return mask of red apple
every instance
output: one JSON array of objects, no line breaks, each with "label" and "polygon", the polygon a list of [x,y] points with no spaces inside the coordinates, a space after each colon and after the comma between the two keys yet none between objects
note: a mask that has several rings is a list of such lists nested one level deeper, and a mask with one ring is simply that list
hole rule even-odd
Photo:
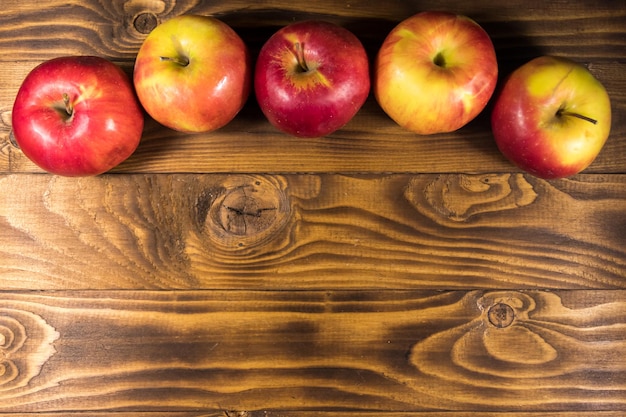
[{"label": "red apple", "polygon": [[247,46],[234,30],[225,23],[213,17],[193,15],[180,15],[159,25],[146,37],[137,55],[134,70],[134,81],[138,96],[144,108],[153,119],[165,126],[181,132],[209,132],[225,126],[238,114],[249,96],[251,79],[251,62]]},{"label": "red apple", "polygon": [[481,26],[468,17],[444,12],[429,11],[416,14],[399,23],[386,37],[377,55],[374,70],[373,90],[379,105],[396,123],[410,131],[423,135],[455,131],[473,120],[485,107],[493,93],[497,82],[498,68],[494,47],[489,36]]},{"label": "red apple", "polygon": [[98,175],[111,169],[127,159],[135,150],[140,142],[144,121],[144,114],[136,97],[129,77],[115,64],[103,58],[91,56],[67,56],[49,60],[34,68],[25,78],[18,91],[12,111],[12,128],[15,141],[25,155],[41,168],[51,173],[66,176],[83,176]]},{"label": "red apple", "polygon": [[493,135],[500,151],[512,162],[524,170],[544,179],[564,178],[576,174],[589,166],[599,153],[609,136],[611,124],[611,107],[609,97],[603,85],[583,66],[568,59],[557,57],[543,56],[534,59],[514,71],[507,79],[496,97],[491,119]]},{"label": "red apple", "polygon": [[267,40],[260,51],[256,65],[254,82],[256,97],[260,107],[270,123],[282,131],[297,137],[319,137],[331,134],[346,125],[360,109],[369,94],[370,85],[368,57],[360,40],[352,33],[343,27],[327,22],[312,20],[292,23],[280,29]]}]

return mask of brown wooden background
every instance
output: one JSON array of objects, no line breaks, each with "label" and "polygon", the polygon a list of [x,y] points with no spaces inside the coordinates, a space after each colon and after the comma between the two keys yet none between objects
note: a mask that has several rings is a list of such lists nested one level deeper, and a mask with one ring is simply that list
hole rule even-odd
[{"label": "brown wooden background", "polygon": [[[170,417],[488,416],[620,416],[626,413],[626,1],[312,1],[46,1],[2,0],[0,20],[0,415]],[[212,134],[183,135],[164,128],[148,118],[138,152],[111,173],[94,178],[70,179],[44,174],[9,143],[12,101],[23,78],[36,64],[58,55],[91,54],[111,59],[131,73],[135,54],[149,30],[157,23],[184,13],[213,14],[234,27],[255,54],[273,31],[293,21],[311,18],[333,21],[355,32],[373,58],[386,33],[401,20],[427,8],[463,13],[477,20],[493,37],[502,76],[538,54],[557,54],[585,64],[607,86],[613,105],[613,131],[599,158],[583,173],[567,180],[543,181],[518,171],[500,155],[490,134],[488,109],[471,124],[452,134],[420,137],[396,127],[371,98],[348,126],[326,138],[303,140],[282,135],[266,122],[253,98],[230,125]]]}]

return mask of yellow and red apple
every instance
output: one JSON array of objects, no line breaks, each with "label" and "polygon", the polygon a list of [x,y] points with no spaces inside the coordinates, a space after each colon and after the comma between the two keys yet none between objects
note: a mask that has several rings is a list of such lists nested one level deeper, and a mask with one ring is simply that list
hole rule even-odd
[{"label": "yellow and red apple", "polygon": [[282,131],[297,137],[317,137],[329,135],[347,124],[363,105],[370,91],[369,61],[365,50],[359,39],[347,29],[329,22],[312,20],[293,23],[280,29],[265,42],[259,54],[255,70],[254,87],[258,104],[270,123]]},{"label": "yellow and red apple", "polygon": [[227,24],[213,17],[194,15],[180,15],[157,26],[145,39],[137,55],[134,70],[134,84],[141,103],[149,115],[164,126],[183,132],[209,132],[223,127],[237,115],[249,96],[251,80],[251,63],[248,48],[235,31]]},{"label": "yellow and red apple", "polygon": [[610,100],[605,88],[584,66],[565,58],[549,56],[542,56],[525,63],[508,76],[501,90],[497,93],[491,117],[493,135],[500,151],[513,163],[522,169],[540,178],[549,179],[569,177],[587,168],[599,154],[609,136],[611,125],[611,109]]},{"label": "yellow and red apple", "polygon": [[378,103],[388,116],[401,126],[421,135],[451,132],[459,129],[471,121],[485,108],[495,89],[498,75],[498,68],[494,46],[487,32],[476,22],[468,17],[447,12],[427,11],[413,15],[399,23],[385,38],[377,54],[374,69],[373,91]]}]

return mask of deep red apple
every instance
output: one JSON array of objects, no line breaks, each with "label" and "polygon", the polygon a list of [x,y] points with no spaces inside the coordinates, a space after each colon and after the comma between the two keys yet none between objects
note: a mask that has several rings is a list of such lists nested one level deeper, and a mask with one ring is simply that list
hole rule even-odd
[{"label": "deep red apple", "polygon": [[255,69],[254,86],[257,100],[260,107],[270,123],[282,131],[297,137],[319,137],[331,134],[346,125],[360,109],[369,94],[370,84],[368,56],[360,40],[352,33],[343,27],[324,21],[310,20],[291,24],[280,29],[269,38],[263,46],[259,54]]},{"label": "deep red apple", "polygon": [[37,165],[50,173],[67,176],[88,176],[104,173],[127,159],[137,148],[143,131],[144,115],[133,89],[130,79],[117,65],[103,58],[91,56],[69,56],[48,60],[32,70],[24,80],[17,93],[12,112],[12,128],[15,141],[24,154]]},{"label": "deep red apple", "polygon": [[525,63],[508,76],[501,90],[497,95],[491,117],[492,129],[498,148],[508,159],[522,169],[540,178],[549,179],[569,177],[587,168],[600,152],[609,136],[611,125],[611,107],[609,97],[603,85],[583,66],[566,58],[542,56]]}]

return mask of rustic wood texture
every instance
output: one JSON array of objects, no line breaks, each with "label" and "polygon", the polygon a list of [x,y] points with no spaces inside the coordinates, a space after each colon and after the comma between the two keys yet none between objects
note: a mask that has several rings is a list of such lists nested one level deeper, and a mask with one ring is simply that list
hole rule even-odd
[{"label": "rustic wood texture", "polygon": [[626,294],[622,291],[587,291],[583,300],[569,292],[521,291],[480,291],[465,292],[353,291],[171,292],[106,292],[59,292],[52,294],[0,293],[3,367],[0,383],[0,410],[34,412],[63,409],[106,410],[184,411],[202,408],[230,410],[352,409],[357,410],[459,410],[524,411],[530,407],[536,410],[626,410],[626,339]]},{"label": "rustic wood texture", "polygon": [[[308,412],[304,411],[251,411],[226,410],[222,411],[205,413],[200,411],[194,412],[117,412],[113,413],[109,412],[91,411],[87,414],[91,417],[97,417],[114,415],[116,417],[442,417],[472,417],[478,414],[474,412],[375,412],[361,411],[357,412],[331,411]],[[574,412],[505,412],[480,412],[480,417],[500,417],[504,415],[510,417],[622,417],[623,412],[603,411],[578,411]],[[80,412],[48,413],[36,413],[36,417],[84,417],[86,413]],[[24,417],[24,414],[2,413],[2,417]]]},{"label": "rustic wood texture", "polygon": [[[620,417],[626,412],[626,1],[451,0],[415,1],[203,1],[181,0],[45,1],[3,0],[0,10],[0,416],[235,417],[540,417]],[[265,40],[281,26],[300,19],[318,18],[338,23],[357,34],[372,59],[387,32],[402,19],[424,9],[448,10],[474,17],[488,32],[496,46],[501,79],[519,65],[543,53],[564,56],[584,64],[608,88],[613,110],[612,132],[603,152],[584,173],[567,180],[545,181],[520,172],[499,154],[489,128],[489,108],[467,126],[454,133],[422,137],[401,130],[381,111],[372,96],[349,125],[327,138],[304,140],[281,135],[263,117],[253,97],[230,125],[210,134],[185,135],[166,129],[148,117],[139,150],[111,174],[74,180],[44,174],[10,143],[11,107],[22,80],[35,65],[59,55],[91,54],[111,59],[131,75],[135,54],[153,26],[184,13],[213,14],[234,27],[255,55]]]},{"label": "rustic wood texture", "polygon": [[580,176],[576,179],[546,182],[527,175],[508,174],[470,175],[466,174],[359,176],[323,175],[113,175],[78,180],[44,175],[11,175],[0,177],[0,189],[30,190],[26,193],[8,193],[0,202],[0,255],[4,260],[0,266],[0,288],[7,289],[210,289],[304,289],[427,288],[431,289],[470,288],[626,288],[626,176]]}]

